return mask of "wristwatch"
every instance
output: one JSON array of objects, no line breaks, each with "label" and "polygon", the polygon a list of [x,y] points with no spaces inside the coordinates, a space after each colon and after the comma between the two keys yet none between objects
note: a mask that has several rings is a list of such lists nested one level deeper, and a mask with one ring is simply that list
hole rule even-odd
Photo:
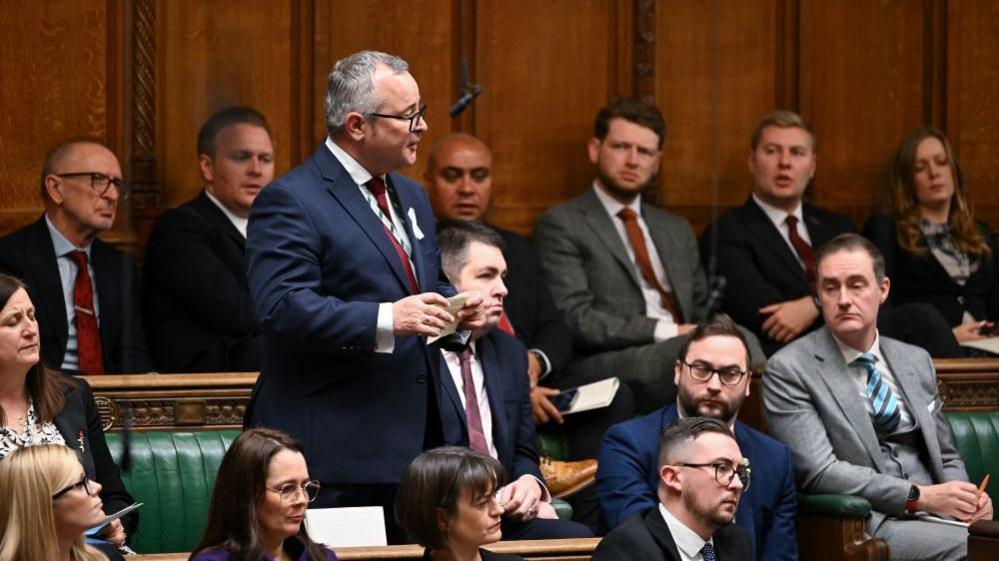
[{"label": "wristwatch", "polygon": [[920,497],[920,490],[916,485],[912,485],[909,492],[905,505],[906,511],[913,515],[917,510],[916,504]]}]

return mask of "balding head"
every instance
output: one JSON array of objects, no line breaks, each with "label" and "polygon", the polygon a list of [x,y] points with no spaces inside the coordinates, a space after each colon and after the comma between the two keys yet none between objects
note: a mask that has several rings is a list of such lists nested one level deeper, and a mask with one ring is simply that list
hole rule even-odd
[{"label": "balding head", "polygon": [[489,205],[492,187],[492,154],[488,146],[478,138],[465,133],[451,133],[437,140],[430,150],[427,169],[424,175],[424,184],[438,218],[477,221],[482,221]]},{"label": "balding head", "polygon": [[41,173],[41,190],[47,214],[55,227],[72,243],[80,248],[88,245],[98,233],[109,230],[113,225],[119,197],[123,195],[121,167],[116,156],[97,139],[78,139],[66,142],[52,149],[46,158]]}]

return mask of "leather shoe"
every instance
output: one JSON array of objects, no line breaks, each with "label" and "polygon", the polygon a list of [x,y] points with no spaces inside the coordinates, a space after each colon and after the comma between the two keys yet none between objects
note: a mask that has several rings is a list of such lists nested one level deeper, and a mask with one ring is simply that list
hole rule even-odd
[{"label": "leather shoe", "polygon": [[554,460],[549,457],[542,457],[540,461],[540,469],[550,493],[556,498],[562,499],[572,495],[594,483],[598,465],[598,460],[590,459],[573,462],[566,462]]}]

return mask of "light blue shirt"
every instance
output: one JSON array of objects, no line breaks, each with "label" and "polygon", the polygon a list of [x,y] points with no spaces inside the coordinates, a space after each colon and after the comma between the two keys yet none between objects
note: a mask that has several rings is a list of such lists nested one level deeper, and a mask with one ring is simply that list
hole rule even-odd
[{"label": "light blue shirt", "polygon": [[75,321],[76,313],[73,296],[75,280],[78,272],[78,268],[75,261],[68,255],[75,251],[84,251],[87,256],[88,270],[92,287],[94,311],[99,327],[100,323],[100,309],[95,280],[95,274],[91,257],[91,244],[78,248],[63,236],[55,227],[46,214],[45,219],[55,251],[58,269],[62,286],[68,326],[67,344],[61,369],[77,371],[79,367],[77,332]]}]

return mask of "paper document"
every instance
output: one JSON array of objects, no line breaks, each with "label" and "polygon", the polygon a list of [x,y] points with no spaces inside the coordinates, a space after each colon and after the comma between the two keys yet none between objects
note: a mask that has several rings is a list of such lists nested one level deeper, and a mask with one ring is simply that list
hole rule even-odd
[{"label": "paper document", "polygon": [[427,344],[431,344],[440,339],[455,332],[460,321],[457,317],[457,313],[464,305],[467,298],[467,294],[458,294],[447,299],[449,304],[447,309],[455,318],[455,320],[444,328],[438,336],[427,338]]},{"label": "paper document", "polygon": [[565,390],[553,398],[553,402],[563,415],[581,412],[608,406],[612,401],[620,385],[620,381],[616,376],[607,379]]},{"label": "paper document", "polygon": [[306,513],[306,527],[310,536],[315,542],[324,544],[334,549],[340,547],[381,546],[387,545],[387,541],[382,506],[369,506],[367,507],[355,507],[308,509]]},{"label": "paper document", "polygon": [[999,337],[990,337],[988,338],[970,341],[960,342],[961,345],[967,347],[982,350],[999,356]]},{"label": "paper document", "polygon": [[100,524],[86,531],[85,535],[90,536],[94,535],[104,528],[106,526],[115,520],[119,519],[123,516],[141,507],[144,503],[135,503],[122,509],[115,513],[106,516]]},{"label": "paper document", "polygon": [[920,512],[915,513],[915,517],[921,521],[937,523],[967,528],[970,524],[955,520],[945,519],[935,515],[920,511]]}]

